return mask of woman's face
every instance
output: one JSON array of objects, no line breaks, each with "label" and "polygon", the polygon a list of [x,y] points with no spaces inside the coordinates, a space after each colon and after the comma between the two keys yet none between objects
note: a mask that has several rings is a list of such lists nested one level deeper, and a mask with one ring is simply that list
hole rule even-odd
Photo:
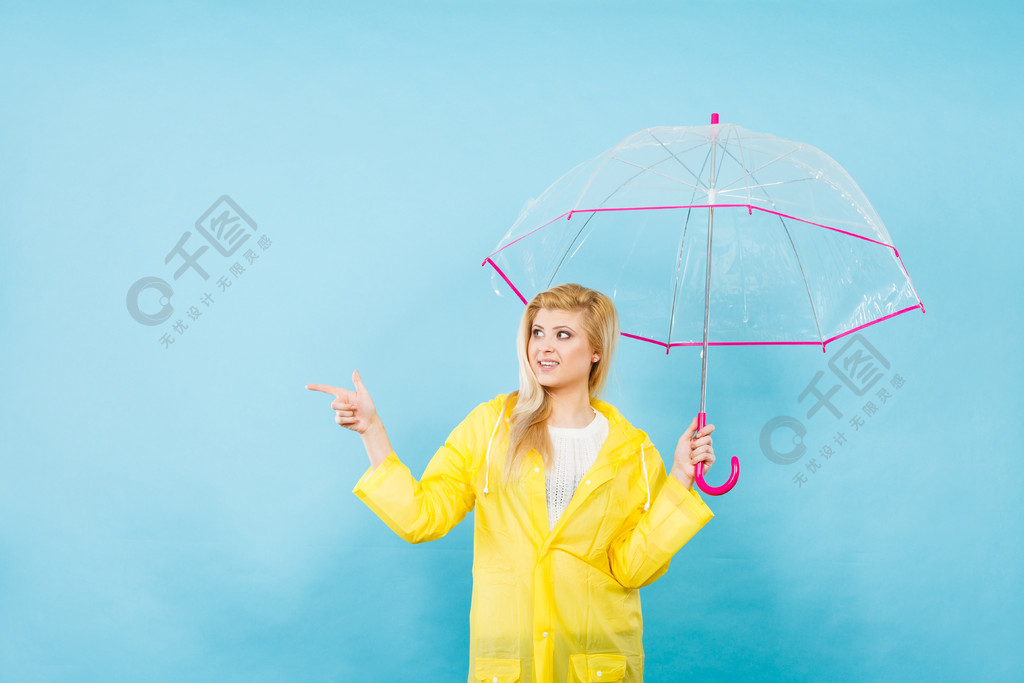
[{"label": "woman's face", "polygon": [[541,385],[550,389],[580,388],[587,393],[590,371],[594,358],[599,356],[591,346],[583,328],[584,313],[580,311],[552,310],[541,308],[534,319],[527,351],[527,355],[535,375]]}]

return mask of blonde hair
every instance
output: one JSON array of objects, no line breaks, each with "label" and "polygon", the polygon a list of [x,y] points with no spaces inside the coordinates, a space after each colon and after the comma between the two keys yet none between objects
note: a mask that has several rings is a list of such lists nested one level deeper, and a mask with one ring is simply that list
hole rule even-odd
[{"label": "blonde hair", "polygon": [[590,397],[599,396],[608,378],[610,365],[619,334],[618,317],[612,300],[602,293],[576,284],[569,283],[557,286],[536,295],[527,306],[520,323],[517,341],[520,389],[509,396],[517,401],[512,411],[508,450],[504,470],[506,480],[518,478],[524,469],[525,459],[531,449],[536,449],[547,464],[551,451],[551,444],[546,422],[550,414],[550,400],[547,391],[538,381],[528,356],[528,347],[536,314],[542,309],[581,312],[583,329],[590,345],[599,356],[599,360],[591,365],[588,386]]}]

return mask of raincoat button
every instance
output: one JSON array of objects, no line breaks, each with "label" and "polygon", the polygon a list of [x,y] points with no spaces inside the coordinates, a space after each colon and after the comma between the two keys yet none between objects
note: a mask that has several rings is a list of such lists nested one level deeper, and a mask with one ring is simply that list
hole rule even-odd
[{"label": "raincoat button", "polygon": [[602,671],[599,670],[596,672],[596,676],[599,677],[603,676]]},{"label": "raincoat button", "polygon": [[587,479],[585,483],[588,485],[590,485],[591,484],[591,480]]},{"label": "raincoat button", "polygon": [[498,679],[499,678],[496,677],[492,678],[493,683],[498,683]]},{"label": "raincoat button", "polygon": [[548,632],[543,632],[542,635],[543,638],[547,638],[549,634]]},{"label": "raincoat button", "polygon": [[535,467],[534,471],[538,473],[540,472],[540,471],[539,467]]}]

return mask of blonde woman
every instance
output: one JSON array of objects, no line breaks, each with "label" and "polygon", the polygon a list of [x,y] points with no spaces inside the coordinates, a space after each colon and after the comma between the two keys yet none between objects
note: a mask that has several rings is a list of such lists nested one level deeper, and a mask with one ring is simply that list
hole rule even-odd
[{"label": "blonde woman", "polygon": [[642,682],[644,658],[639,590],[665,573],[671,558],[713,515],[693,487],[695,462],[703,461],[707,470],[714,461],[710,424],[698,433],[696,417],[679,440],[670,474],[647,435],[627,422],[612,405],[596,399],[606,380],[618,335],[618,320],[612,301],[600,292],[567,283],[536,295],[523,314],[517,344],[521,388],[477,406],[453,431],[417,481],[395,454],[367,389],[354,372],[355,391],[311,383],[307,388],[334,395],[335,422],[361,435],[371,464],[353,490],[400,538],[416,544],[443,536],[476,507],[469,682]]}]

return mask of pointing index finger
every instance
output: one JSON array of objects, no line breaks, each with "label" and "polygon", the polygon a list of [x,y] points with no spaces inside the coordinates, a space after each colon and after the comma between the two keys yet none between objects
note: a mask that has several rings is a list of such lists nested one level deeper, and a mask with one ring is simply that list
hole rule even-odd
[{"label": "pointing index finger", "polygon": [[308,384],[304,387],[313,391],[318,391],[340,398],[349,393],[348,390],[329,385],[315,384]]}]

